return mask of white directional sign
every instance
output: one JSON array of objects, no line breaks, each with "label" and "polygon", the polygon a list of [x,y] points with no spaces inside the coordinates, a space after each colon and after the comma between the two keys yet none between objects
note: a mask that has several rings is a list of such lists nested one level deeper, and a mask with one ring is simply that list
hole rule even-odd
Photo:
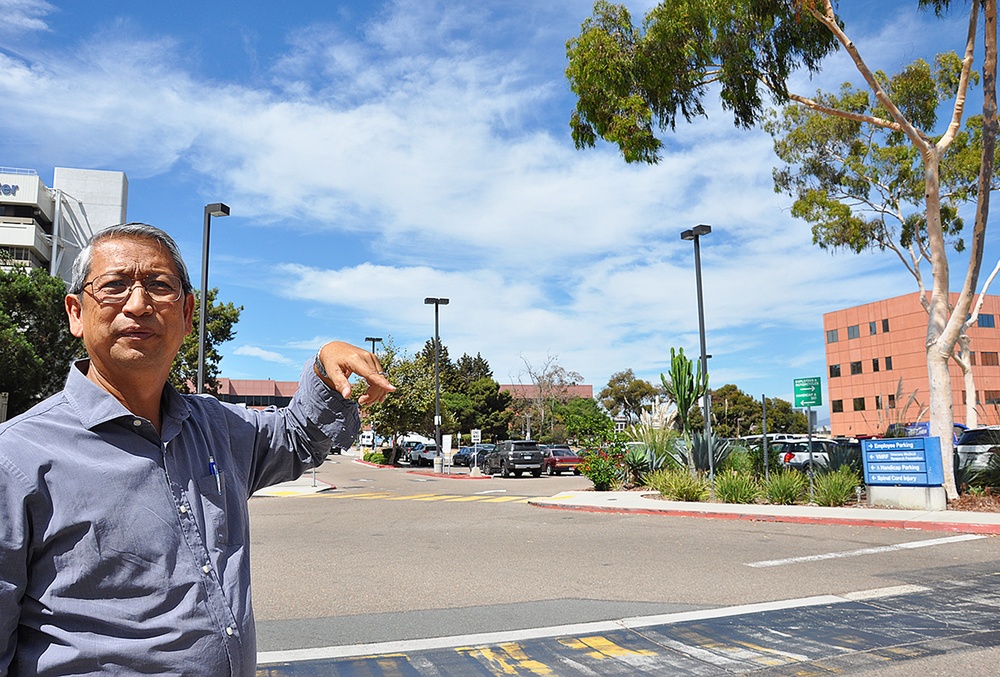
[{"label": "white directional sign", "polygon": [[821,381],[820,377],[794,378],[794,408],[804,408],[820,406],[822,404],[821,385]]}]

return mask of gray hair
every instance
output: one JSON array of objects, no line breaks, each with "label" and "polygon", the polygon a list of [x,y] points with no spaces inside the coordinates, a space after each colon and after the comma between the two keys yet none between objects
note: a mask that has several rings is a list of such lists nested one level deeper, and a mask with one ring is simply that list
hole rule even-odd
[{"label": "gray hair", "polygon": [[72,279],[68,293],[79,296],[83,290],[91,271],[94,245],[116,237],[128,237],[156,242],[166,248],[180,277],[185,294],[193,293],[193,289],[187,269],[176,243],[165,231],[145,223],[132,222],[111,226],[94,234],[75,260],[72,269]]}]

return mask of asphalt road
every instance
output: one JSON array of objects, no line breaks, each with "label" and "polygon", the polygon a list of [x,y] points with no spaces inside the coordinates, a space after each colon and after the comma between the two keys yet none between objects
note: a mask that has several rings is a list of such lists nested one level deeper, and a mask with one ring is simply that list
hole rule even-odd
[{"label": "asphalt road", "polygon": [[[557,511],[528,506],[526,500],[590,486],[585,477],[448,479],[359,465],[346,455],[324,465],[316,476],[338,490],[309,497],[251,499],[254,602],[258,623],[258,647],[265,657],[313,657],[313,661],[276,660],[262,664],[260,674],[468,674],[474,665],[478,674],[612,674],[612,664],[638,674],[826,674],[994,674],[1000,639],[1000,539],[989,537],[954,539],[941,534],[877,528],[720,521],[694,518]],[[366,643],[395,648],[410,671],[386,663],[360,668],[355,657],[317,664],[315,656]],[[514,657],[496,655],[512,631],[570,625],[575,632],[515,641]],[[670,630],[611,629],[600,623],[655,616],[670,619]],[[455,637],[484,639],[463,652],[440,639],[441,649],[426,648],[422,640]],[[719,664],[717,647],[737,647],[746,654],[742,663]],[[611,642],[614,662],[579,638]],[[867,551],[944,538],[928,547]],[[738,606],[770,603],[774,609],[742,614]],[[638,648],[638,638],[649,636],[652,646]],[[948,616],[960,599],[964,614]],[[826,600],[801,606],[803,598]]]}]

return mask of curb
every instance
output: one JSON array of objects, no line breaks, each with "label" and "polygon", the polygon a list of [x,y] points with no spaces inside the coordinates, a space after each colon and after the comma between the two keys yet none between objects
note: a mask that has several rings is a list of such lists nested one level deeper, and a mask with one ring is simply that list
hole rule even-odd
[{"label": "curb", "polygon": [[903,518],[897,520],[891,519],[796,515],[775,515],[745,512],[725,512],[694,510],[659,509],[617,506],[603,506],[575,504],[556,504],[542,500],[528,500],[528,505],[541,508],[598,513],[651,515],[678,517],[693,517],[737,521],[804,524],[813,524],[903,529],[987,535],[1000,535],[1000,524],[994,524],[978,522],[927,521]]},{"label": "curb", "polygon": [[[437,473],[432,471],[410,470],[406,470],[406,474],[411,474],[437,478],[448,479],[477,480],[488,479],[492,479],[491,475],[472,476],[465,474],[453,474]],[[397,466],[380,464],[376,464],[355,458],[353,462],[371,467],[390,469],[402,469],[402,466]]]}]

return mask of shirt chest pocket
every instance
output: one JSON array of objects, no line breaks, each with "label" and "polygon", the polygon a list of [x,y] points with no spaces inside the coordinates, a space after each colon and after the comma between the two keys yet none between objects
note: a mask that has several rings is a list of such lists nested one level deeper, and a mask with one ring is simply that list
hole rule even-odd
[{"label": "shirt chest pocket", "polygon": [[227,475],[223,472],[218,472],[197,479],[197,485],[201,498],[201,505],[203,512],[204,533],[208,547],[223,550],[230,544],[229,523],[226,507],[227,489],[226,485]]}]

